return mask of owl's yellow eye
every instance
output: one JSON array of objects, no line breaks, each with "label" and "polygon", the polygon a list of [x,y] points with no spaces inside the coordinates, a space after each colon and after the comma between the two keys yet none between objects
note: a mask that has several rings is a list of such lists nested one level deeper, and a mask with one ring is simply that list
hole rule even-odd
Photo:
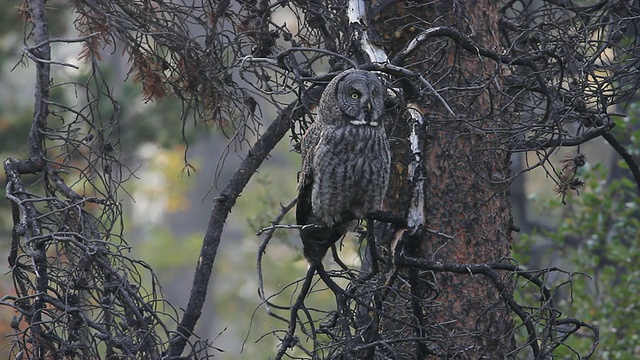
[{"label": "owl's yellow eye", "polygon": [[359,92],[352,92],[350,96],[351,96],[352,99],[359,99],[361,95]]}]

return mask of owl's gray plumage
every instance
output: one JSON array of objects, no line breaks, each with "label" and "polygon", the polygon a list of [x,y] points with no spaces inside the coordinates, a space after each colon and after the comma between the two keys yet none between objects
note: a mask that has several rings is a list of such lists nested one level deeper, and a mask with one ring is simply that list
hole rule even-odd
[{"label": "owl's gray plumage", "polygon": [[353,69],[339,74],[328,85],[321,96],[316,119],[304,135],[301,145],[302,165],[298,187],[297,223],[301,225],[314,224],[318,226],[303,227],[301,234],[304,256],[310,261],[321,261],[327,251],[349,228],[348,220],[365,218],[368,213],[379,210],[388,185],[390,162],[389,146],[383,125],[384,111],[384,88],[379,78],[371,72]]}]

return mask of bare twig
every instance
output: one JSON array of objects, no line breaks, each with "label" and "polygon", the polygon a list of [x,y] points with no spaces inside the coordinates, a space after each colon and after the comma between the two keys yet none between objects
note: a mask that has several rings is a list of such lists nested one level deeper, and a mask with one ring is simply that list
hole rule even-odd
[{"label": "bare twig", "polygon": [[273,225],[269,227],[261,229],[255,236],[261,236],[265,231],[267,234],[264,238],[259,248],[257,258],[258,288],[258,293],[263,302],[265,303],[267,312],[271,313],[269,306],[270,305],[266,298],[264,290],[264,286],[262,266],[262,259],[268,245],[276,229],[280,228],[289,229],[300,229],[300,225],[279,225],[280,222],[284,217],[297,203],[297,196],[288,204],[282,207],[281,211],[272,223]]}]

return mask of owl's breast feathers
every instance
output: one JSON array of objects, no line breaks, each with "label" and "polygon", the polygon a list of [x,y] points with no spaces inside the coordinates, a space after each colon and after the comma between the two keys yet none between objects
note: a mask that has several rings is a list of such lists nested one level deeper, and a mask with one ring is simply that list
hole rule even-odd
[{"label": "owl's breast feathers", "polygon": [[305,256],[309,261],[314,260],[320,261],[328,249],[345,234],[349,227],[349,220],[365,217],[368,213],[379,209],[380,203],[386,191],[390,162],[388,144],[384,131],[381,127],[361,126],[338,127],[331,125],[313,124],[303,138],[302,149],[302,169],[300,173],[298,188],[297,223],[301,225],[316,224],[301,230]]}]

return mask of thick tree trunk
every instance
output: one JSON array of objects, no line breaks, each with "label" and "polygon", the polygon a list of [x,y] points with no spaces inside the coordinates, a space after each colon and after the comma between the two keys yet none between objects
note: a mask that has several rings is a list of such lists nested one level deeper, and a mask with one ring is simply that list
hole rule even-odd
[{"label": "thick tree trunk", "polygon": [[[505,261],[510,255],[512,218],[508,195],[509,153],[501,148],[499,130],[509,121],[508,114],[501,114],[500,69],[496,63],[458,47],[454,40],[443,37],[428,42],[403,64],[424,75],[456,114],[452,115],[436,97],[431,104],[417,103],[426,118],[426,145],[410,152],[406,140],[411,138],[411,123],[400,124],[390,135],[396,161],[393,170],[388,210],[405,215],[412,206],[425,217],[412,238],[416,241],[404,251],[410,256],[441,263],[458,264],[476,264]],[[450,272],[403,269],[410,283],[411,300],[396,298],[398,302],[406,301],[407,314],[396,314],[415,326],[405,328],[406,336],[423,337],[425,341],[415,343],[404,358],[440,358],[505,359],[514,348],[512,315],[501,295],[509,297],[513,289],[509,274],[502,274],[501,281],[506,287],[499,290],[492,280],[482,275],[460,274]],[[435,26],[446,26],[456,28],[484,48],[499,49],[498,28],[498,4],[493,1],[437,1],[427,5],[415,5],[411,8],[403,1],[381,8],[372,7],[372,14],[386,50],[392,58],[420,32]],[[421,177],[414,177],[416,153],[421,156]],[[424,187],[424,205],[415,199],[417,185]],[[390,321],[381,326],[398,327],[398,323]]]}]

